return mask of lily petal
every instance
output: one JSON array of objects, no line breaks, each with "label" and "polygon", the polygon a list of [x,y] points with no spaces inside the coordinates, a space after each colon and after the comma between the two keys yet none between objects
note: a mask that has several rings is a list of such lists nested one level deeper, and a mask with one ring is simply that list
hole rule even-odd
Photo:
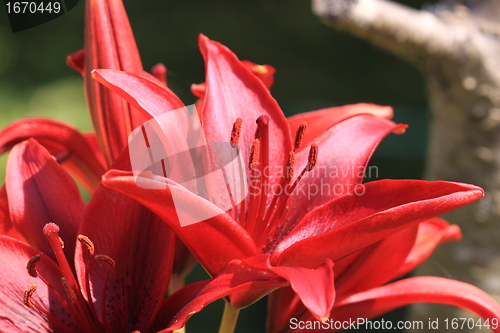
[{"label": "lily petal", "polygon": [[290,286],[287,286],[274,291],[268,297],[268,305],[267,328],[268,332],[273,333],[280,333],[287,330],[292,331],[290,328],[290,318],[298,318],[301,314],[306,313],[312,317],[311,313],[309,313],[302,303],[297,295]]},{"label": "lily petal", "polygon": [[0,235],[3,235],[23,241],[24,241],[24,237],[17,232],[12,223],[10,216],[9,206],[8,203],[8,199],[5,184],[0,189]]},{"label": "lily petal", "polygon": [[[377,146],[383,138],[394,130],[405,127],[405,125],[398,125],[389,120],[377,118],[370,115],[358,115],[337,123],[317,139],[319,152],[317,162],[313,170],[305,173],[287,204],[290,208],[288,215],[284,216],[282,220],[288,220],[286,229],[291,230],[303,217],[309,211],[338,197],[348,195],[359,189],[357,185],[362,183],[368,162]],[[305,167],[308,161],[309,149],[304,148],[296,154],[296,168],[301,169]]]},{"label": "lily petal", "polygon": [[275,68],[269,65],[261,65],[245,60],[240,61],[251,70],[253,74],[255,74],[264,84],[268,89],[270,89],[274,82],[274,75],[276,72]]},{"label": "lily petal", "polygon": [[85,63],[85,51],[86,50],[82,49],[71,54],[66,57],[66,64],[77,71],[83,76],[85,75],[85,71],[84,67]]},{"label": "lily petal", "polygon": [[238,293],[234,293],[229,296],[231,304],[239,308],[247,307],[276,289],[281,286],[275,284],[276,277],[281,277],[288,281],[302,302],[314,315],[318,319],[328,318],[330,311],[333,306],[335,298],[335,294],[333,274],[333,263],[327,259],[318,268],[310,269],[299,267],[273,266],[270,262],[270,254],[259,254],[250,258],[242,259],[242,263],[247,269],[248,274],[261,274],[264,280],[270,280],[265,290],[258,291],[254,290]]},{"label": "lily petal", "polygon": [[137,108],[147,119],[150,119],[163,114],[166,112],[185,107],[179,99],[170,89],[155,82],[143,76],[131,74],[114,70],[107,70],[99,69],[92,72],[92,77],[122,97],[130,104]]},{"label": "lily petal", "polygon": [[284,279],[277,275],[270,276],[263,271],[251,269],[240,260],[233,260],[226,265],[214,279],[202,281],[190,284],[172,295],[166,300],[158,317],[158,321],[154,327],[155,329],[166,328],[158,333],[164,333],[182,328],[190,317],[197,312],[201,311],[204,306],[220,298],[233,294],[246,291],[269,292],[268,288],[271,284],[275,288],[287,286],[288,282]]},{"label": "lily petal", "polygon": [[[437,231],[433,228],[435,220],[444,222],[444,225],[451,229],[451,227],[443,220],[435,218],[421,223],[417,226],[411,226],[380,241],[364,249],[362,249],[335,262],[335,271],[337,291],[337,298],[341,299],[351,294],[367,290],[384,284],[394,279],[407,273],[422,261],[416,262],[412,258],[421,251],[415,250],[423,248],[429,250],[428,255],[438,244],[431,249],[426,246],[427,237],[421,237],[417,240],[417,231],[421,234],[425,229],[425,235],[434,238],[431,233]],[[408,262],[416,264],[414,265],[408,265],[408,269],[402,270],[402,265],[406,267]],[[440,233],[436,232],[436,238],[441,239]],[[455,225],[454,230],[459,229]],[[450,235],[453,234],[450,229]],[[383,265],[384,269],[380,269]]]},{"label": "lily petal", "polygon": [[389,119],[393,117],[393,109],[389,106],[382,106],[366,103],[360,103],[358,104],[348,105],[336,107],[332,107],[299,114],[289,117],[288,120],[292,134],[294,134],[303,122],[307,122],[307,129],[303,138],[302,145],[304,147],[308,146],[318,137],[331,127],[341,121],[352,116],[362,114],[370,114],[376,117]]},{"label": "lily petal", "polygon": [[[130,332],[135,330],[146,331],[149,319],[154,317],[167,292],[174,257],[174,234],[168,226],[150,211],[136,201],[120,193],[100,185],[89,202],[79,233],[88,237],[93,243],[97,254],[103,254],[113,259],[116,265],[109,273],[105,303],[108,324],[112,323],[114,331]],[[90,278],[92,291],[97,302],[96,308],[101,310],[103,298],[102,292],[107,270],[105,265],[94,260],[90,260]],[[85,279],[85,272],[77,266],[81,284]]]},{"label": "lily petal", "polygon": [[[143,180],[150,183],[147,189],[137,186],[131,172],[111,170],[103,177],[103,185],[128,195],[141,203],[150,209],[165,221],[174,231],[209,273],[214,277],[230,260],[247,258],[257,253],[254,241],[238,223],[210,202],[188,191],[180,186],[172,186],[165,178],[155,176],[151,179]],[[205,211],[215,217],[204,221],[181,227],[176,214],[183,212],[177,212],[173,203],[171,191],[175,191],[176,200],[185,201],[185,207],[195,207],[198,212]]]},{"label": "lily petal", "polygon": [[[490,324],[492,319],[496,318],[500,318],[500,307],[488,294],[476,287],[459,281],[436,277],[416,277],[394,282],[394,283],[354,295],[337,303],[332,313],[332,319],[343,321],[350,318],[371,318],[405,305],[422,302],[431,303],[447,304],[463,308],[475,313],[485,319],[489,319]],[[495,328],[491,327],[493,332],[500,332],[500,327]]]},{"label": "lily petal", "polygon": [[84,136],[71,126],[61,122],[49,119],[37,118],[29,118],[16,121],[5,128],[0,133],[0,154],[9,150],[16,144],[30,138],[35,138],[38,142],[55,155],[59,156],[64,155],[64,160],[59,161],[72,172],[85,188],[91,192],[95,189],[105,171],[106,166],[101,158],[102,153],[92,145],[93,138]]},{"label": "lily petal", "polygon": [[[30,258],[40,253],[39,251],[22,242],[0,235],[0,278],[1,282],[0,287],[0,332],[45,332],[50,331],[63,332],[53,321],[48,321],[44,315],[32,308],[28,308],[23,302],[24,291],[31,285],[36,284],[37,289],[32,298],[33,302],[50,312],[60,321],[64,322],[76,332],[80,332],[72,318],[59,300],[40,279],[31,277],[26,270],[26,265]],[[41,254],[41,259],[36,266],[37,272],[53,286],[61,295],[65,295],[64,291],[60,282],[61,274],[58,266],[47,256]]]},{"label": "lily petal", "polygon": [[[264,84],[269,90],[274,82],[274,74],[276,71],[273,66],[267,65],[259,65],[249,61],[243,60],[242,59],[241,63],[251,70],[253,74],[255,74]],[[205,82],[198,84],[192,84],[191,89],[192,94],[200,98],[201,105],[205,96],[206,88]]]},{"label": "lily petal", "polygon": [[241,63],[236,56],[226,47],[201,35],[199,39],[199,44],[206,63],[206,93],[204,99],[202,115],[202,122],[208,142],[229,142],[232,126],[239,117],[243,120],[239,144],[242,148],[244,162],[249,160],[250,149],[252,145],[256,128],[255,120],[262,115],[269,116],[269,137],[270,147],[269,160],[273,167],[285,167],[288,154],[292,149],[289,126],[277,103],[272,97],[262,81],[253,74],[248,67]]},{"label": "lily petal", "polygon": [[363,185],[364,194],[356,195],[348,195],[332,201],[308,213],[289,235],[278,245],[273,255],[273,263],[280,265],[310,267],[310,265],[318,265],[327,257],[334,261],[376,242],[414,224],[424,221],[477,200],[483,196],[483,190],[476,186],[465,184],[440,181],[398,180],[382,180],[368,183]]},{"label": "lily petal", "polygon": [[[337,275],[336,283],[338,300],[344,298],[348,295],[367,290],[384,284],[392,280],[395,274],[404,262],[413,247],[417,234],[418,226],[411,226],[399,232],[398,232],[367,248],[362,251],[361,255],[356,256],[356,260],[352,261],[347,268]],[[349,256],[338,260],[339,263],[345,260],[349,261]]]},{"label": "lily petal", "polygon": [[316,319],[321,320],[329,318],[329,314],[333,306],[335,299],[335,295],[333,266],[333,262],[327,259],[321,266],[313,270],[300,267],[290,267],[282,266],[274,267],[272,271],[288,280],[293,291],[297,294],[304,305],[313,315]]},{"label": "lily petal", "polygon": [[422,222],[418,226],[418,233],[416,241],[404,264],[400,268],[398,272],[394,277],[395,278],[403,276],[410,272],[424,261],[430,256],[437,246],[448,241],[457,241],[461,240],[462,236],[460,229],[457,225],[450,225],[447,221],[437,218]]},{"label": "lily petal", "polygon": [[18,231],[27,240],[30,245],[51,256],[53,252],[42,230],[46,223],[53,222],[58,224],[61,230],[60,234],[63,239],[68,240],[64,250],[69,259],[73,256],[78,229],[85,206],[75,182],[43,147],[38,144],[33,138],[15,146],[12,150],[7,163],[6,180],[6,187],[11,218],[13,224]]}]

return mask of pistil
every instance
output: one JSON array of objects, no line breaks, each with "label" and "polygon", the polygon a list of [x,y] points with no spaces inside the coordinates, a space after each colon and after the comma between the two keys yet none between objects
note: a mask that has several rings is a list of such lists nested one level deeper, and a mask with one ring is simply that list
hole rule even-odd
[{"label": "pistil", "polygon": [[262,185],[260,193],[261,194],[260,201],[260,207],[259,211],[258,220],[261,220],[264,215],[267,197],[267,191],[269,184],[269,153],[270,144],[269,139],[269,117],[265,115],[262,115],[258,117],[256,122],[258,126],[261,139],[261,154],[260,158],[261,162],[260,166],[261,172]]}]

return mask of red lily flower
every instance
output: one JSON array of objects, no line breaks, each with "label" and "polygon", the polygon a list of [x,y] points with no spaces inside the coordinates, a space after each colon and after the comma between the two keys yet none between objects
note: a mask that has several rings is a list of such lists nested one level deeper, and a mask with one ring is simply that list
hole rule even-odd
[{"label": "red lily flower", "polygon": [[[431,182],[412,180],[386,180],[373,182],[363,185],[363,195],[355,195],[354,191],[362,182],[363,174],[347,172],[331,177],[311,172],[315,168],[319,170],[335,166],[345,171],[364,167],[379,141],[390,132],[401,132],[406,127],[371,115],[359,115],[337,122],[315,140],[311,147],[299,147],[303,139],[302,126],[293,143],[289,125],[265,85],[227,48],[202,36],[199,43],[207,66],[206,89],[201,116],[207,142],[238,142],[245,160],[250,162],[245,171],[251,176],[257,167],[262,176],[257,177],[258,188],[263,190],[255,196],[250,195],[241,204],[226,213],[210,202],[177,186],[168,186],[169,181],[160,175],[140,180],[150,185],[147,189],[137,186],[131,171],[111,170],[104,177],[104,184],[134,198],[152,210],[167,222],[210,274],[214,277],[228,263],[238,263],[251,270],[261,271],[270,281],[264,290],[232,294],[229,301],[237,308],[247,306],[282,285],[282,279],[288,281],[301,300],[317,319],[327,318],[335,300],[332,262],[367,247],[409,227],[480,198],[484,194],[480,188],[470,185],[447,182]],[[179,103],[169,90],[141,76],[107,70],[98,70],[93,73],[94,78],[119,94],[146,116],[154,117],[174,108]],[[216,217],[181,228],[177,218],[172,197],[184,197],[186,207],[194,207]],[[332,191],[327,195],[300,194],[310,186],[323,186],[344,188],[342,193]],[[265,189],[291,185],[296,190],[291,194],[276,194]],[[284,174],[281,170],[292,170],[296,167],[303,168],[299,175]],[[262,173],[270,168],[273,172]]]},{"label": "red lily flower", "polygon": [[[0,132],[0,154],[7,152],[15,145],[29,138],[35,138],[82,184],[85,189],[91,193],[96,189],[105,171],[126,146],[128,133],[135,127],[143,123],[145,118],[114,94],[92,80],[90,73],[95,68],[119,69],[133,73],[141,73],[152,76],[144,72],[132,31],[121,1],[89,0],[86,4],[86,28],[85,48],[67,57],[67,63],[82,74],[87,92],[87,100],[95,129],[97,134],[82,134],[70,125],[50,119],[32,118],[18,120],[7,127]],[[187,273],[191,271],[196,261],[179,240],[176,244],[176,256],[173,280],[179,283]],[[166,83],[166,67],[158,63],[153,69],[153,74],[158,78],[157,82]],[[6,224],[4,228],[16,232]]]},{"label": "red lily flower", "polygon": [[[438,245],[450,240],[461,240],[461,233],[458,227],[436,218],[421,223],[416,227],[411,227],[390,236],[380,242],[341,259],[335,262],[335,272],[336,302],[330,313],[329,327],[325,326],[313,330],[315,318],[300,301],[299,297],[288,287],[277,290],[269,296],[268,332],[273,333],[298,332],[330,332],[348,328],[346,322],[357,323],[358,318],[369,319],[404,305],[420,302],[428,302],[455,305],[472,311],[490,321],[500,316],[500,306],[484,292],[473,286],[457,281],[435,277],[414,277],[385,285],[383,284],[407,274],[428,257]],[[500,328],[492,325],[493,331],[498,332]]]},{"label": "red lily flower", "polygon": [[9,212],[8,217],[22,236],[22,240],[0,235],[0,279],[0,332],[126,332],[137,331],[144,332],[169,331],[180,322],[184,323],[189,317],[209,303],[233,292],[263,287],[253,282],[258,277],[237,271],[242,267],[228,267],[225,273],[214,279],[192,284],[166,299],[174,255],[174,235],[169,227],[151,212],[129,197],[100,185],[86,207],[79,195],[76,184],[48,152],[35,141],[31,140],[14,146],[8,161],[6,185]]},{"label": "red lily flower", "polygon": [[[6,187],[11,221],[24,238],[24,242],[0,235],[2,276],[0,327],[13,332],[30,330],[41,332],[52,330],[56,332],[96,332],[121,331],[138,329],[146,331],[166,293],[173,259],[173,232],[157,218],[151,218],[152,213],[124,196],[100,186],[86,207],[73,180],[37,141],[32,140],[15,146],[10,154],[7,168]],[[140,223],[145,217],[150,219],[147,225]]]}]

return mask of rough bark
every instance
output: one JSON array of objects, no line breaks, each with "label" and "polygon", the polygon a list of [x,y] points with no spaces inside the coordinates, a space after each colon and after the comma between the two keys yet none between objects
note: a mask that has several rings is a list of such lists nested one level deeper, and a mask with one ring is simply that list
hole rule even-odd
[{"label": "rough bark", "polygon": [[[313,0],[313,11],[330,25],[353,34],[409,61],[420,68],[426,79],[429,103],[433,116],[427,166],[427,178],[458,181],[475,184],[484,188],[486,197],[475,203],[448,214],[444,217],[451,222],[460,225],[465,238],[460,242],[443,246],[417,271],[418,275],[430,275],[445,276],[474,284],[500,300],[500,0],[445,1],[422,10],[415,10],[393,2],[381,0]],[[428,322],[428,318],[445,318],[458,318],[467,315],[463,310],[445,306],[417,305],[412,308],[411,319]]]}]

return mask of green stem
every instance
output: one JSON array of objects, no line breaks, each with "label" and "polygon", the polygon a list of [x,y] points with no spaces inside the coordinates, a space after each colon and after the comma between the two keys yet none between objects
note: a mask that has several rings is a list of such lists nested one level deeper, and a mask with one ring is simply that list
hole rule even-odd
[{"label": "green stem", "polygon": [[235,307],[229,302],[226,301],[222,319],[220,324],[219,333],[233,333],[235,329],[240,309]]}]

